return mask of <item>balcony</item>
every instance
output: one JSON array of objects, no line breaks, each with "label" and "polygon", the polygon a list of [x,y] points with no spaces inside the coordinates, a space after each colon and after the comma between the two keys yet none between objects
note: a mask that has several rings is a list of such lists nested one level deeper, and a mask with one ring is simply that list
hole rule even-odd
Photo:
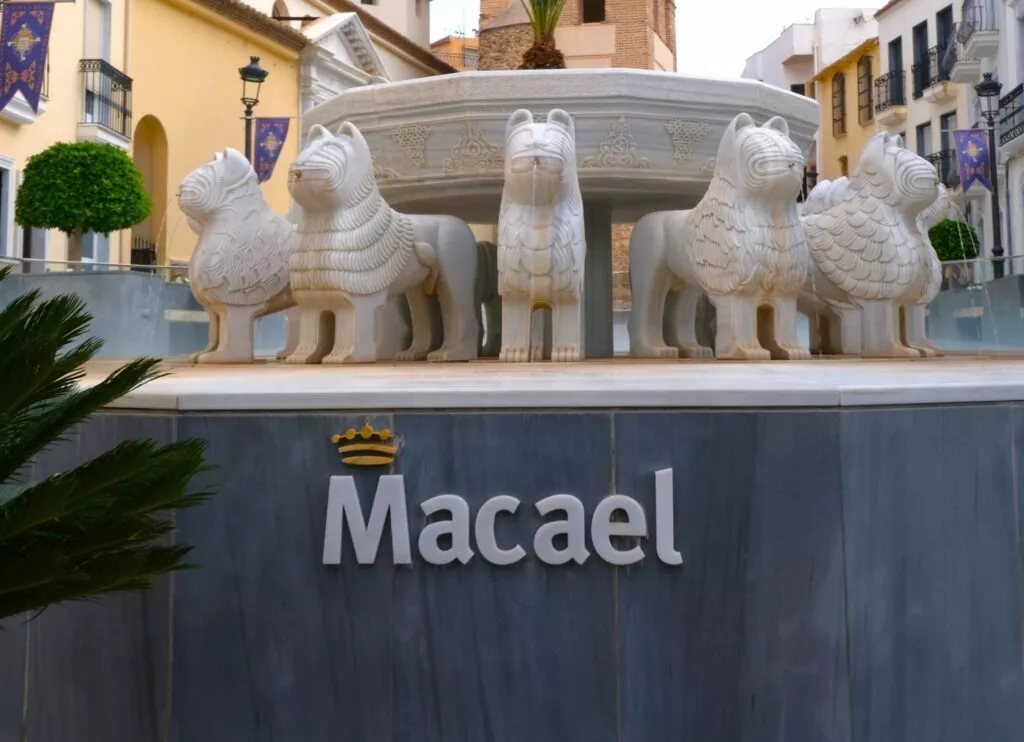
[{"label": "balcony", "polygon": [[78,126],[78,140],[112,144],[128,150],[132,132],[132,79],[105,60],[85,59],[79,62],[83,83],[83,106],[82,119]]},{"label": "balcony", "polygon": [[874,84],[874,95],[875,117],[881,126],[887,128],[896,128],[906,119],[905,71],[895,70],[877,77]]},{"label": "balcony", "polygon": [[973,85],[979,81],[981,76],[981,60],[976,57],[972,57],[967,53],[964,38],[966,33],[963,24],[957,24],[954,34],[950,40],[943,60],[946,68],[950,70],[949,82]]},{"label": "balcony", "polygon": [[1000,22],[1004,7],[1000,0],[964,0],[962,7],[962,21],[960,25],[964,53],[968,59],[978,59],[993,58],[998,54]]},{"label": "balcony", "polygon": [[912,66],[912,71],[915,99],[924,98],[934,104],[944,103],[954,99],[956,94],[954,89],[949,86],[950,72],[945,59],[945,49],[939,46],[935,46],[928,50],[926,57]]},{"label": "balcony", "polygon": [[1010,157],[1014,157],[1024,151],[1024,85],[1018,85],[1000,100],[999,123],[1000,150]]},{"label": "balcony", "polygon": [[479,55],[478,51],[474,49],[465,51],[461,53],[439,52],[432,52],[433,56],[455,68],[460,71],[470,71],[477,70],[479,66]]},{"label": "balcony", "polygon": [[941,181],[947,188],[958,188],[960,180],[957,168],[956,154],[955,150],[950,149],[940,151],[926,156],[926,159],[934,165]]}]

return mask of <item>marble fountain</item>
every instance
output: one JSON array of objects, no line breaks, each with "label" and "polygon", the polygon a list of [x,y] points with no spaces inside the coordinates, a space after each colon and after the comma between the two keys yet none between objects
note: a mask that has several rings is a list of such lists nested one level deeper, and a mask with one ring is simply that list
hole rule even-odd
[{"label": "marble fountain", "polygon": [[[180,517],[178,538],[193,545],[199,569],[175,576],[150,594],[49,613],[0,637],[0,688],[24,691],[59,719],[52,739],[211,742],[266,740],[636,742],[673,739],[742,742],[1012,742],[1024,728],[1020,472],[1024,457],[1024,362],[1011,358],[941,357],[929,343],[924,320],[934,266],[923,228],[946,209],[936,177],[896,136],[878,135],[850,181],[825,185],[800,214],[795,202],[800,166],[819,119],[815,102],[756,83],[619,70],[468,74],[352,90],[308,113],[305,146],[289,175],[296,206],[288,221],[264,208],[245,161],[229,151],[184,182],[180,201],[200,237],[192,272],[194,292],[214,318],[209,351],[118,402],[52,464],[95,454],[125,437],[207,438],[216,498]],[[641,217],[630,255],[634,297],[630,360],[610,356],[610,225]],[[288,311],[289,339],[279,358],[252,363],[252,320],[262,312]],[[501,307],[499,357],[482,359],[475,306]],[[818,358],[793,337],[797,310],[827,317],[814,338]],[[497,254],[472,247],[463,221],[498,224]],[[706,296],[719,314],[710,338],[694,330],[693,296]]]}]

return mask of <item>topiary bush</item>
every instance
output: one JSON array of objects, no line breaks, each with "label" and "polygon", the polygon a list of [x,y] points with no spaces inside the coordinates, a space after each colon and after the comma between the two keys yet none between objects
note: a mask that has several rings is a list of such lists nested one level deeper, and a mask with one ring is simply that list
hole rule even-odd
[{"label": "topiary bush", "polygon": [[966,222],[956,220],[946,219],[933,226],[929,232],[929,238],[937,255],[942,262],[971,260],[977,257],[979,252],[979,242],[977,234],[973,226]]},{"label": "topiary bush", "polygon": [[126,152],[113,145],[89,142],[58,143],[29,158],[24,171],[24,180],[18,191],[15,210],[15,221],[24,228],[57,229],[72,237],[71,260],[81,259],[81,238],[84,233],[91,232],[105,234],[131,227],[151,216],[152,205],[140,172]]}]

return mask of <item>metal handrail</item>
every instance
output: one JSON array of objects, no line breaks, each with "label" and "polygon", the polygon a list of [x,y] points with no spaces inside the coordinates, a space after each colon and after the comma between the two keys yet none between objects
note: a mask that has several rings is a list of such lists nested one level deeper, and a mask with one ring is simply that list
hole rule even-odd
[{"label": "metal handrail", "polygon": [[880,76],[874,80],[875,96],[874,108],[876,112],[883,111],[893,106],[906,106],[905,72],[901,70],[894,70]]}]

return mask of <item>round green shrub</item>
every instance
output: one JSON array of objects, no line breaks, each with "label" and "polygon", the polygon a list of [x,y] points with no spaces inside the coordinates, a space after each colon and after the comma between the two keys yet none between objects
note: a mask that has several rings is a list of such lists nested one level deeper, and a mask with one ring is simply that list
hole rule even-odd
[{"label": "round green shrub", "polygon": [[113,145],[89,142],[58,143],[29,158],[24,171],[24,180],[18,191],[15,212],[16,222],[24,228],[57,229],[67,234],[92,232],[106,234],[131,227],[151,216],[152,205],[140,172],[126,152]]},{"label": "round green shrub", "polygon": [[979,242],[977,234],[973,226],[966,222],[956,220],[946,219],[933,226],[929,232],[929,239],[941,262],[970,260],[977,257],[979,250]]}]

